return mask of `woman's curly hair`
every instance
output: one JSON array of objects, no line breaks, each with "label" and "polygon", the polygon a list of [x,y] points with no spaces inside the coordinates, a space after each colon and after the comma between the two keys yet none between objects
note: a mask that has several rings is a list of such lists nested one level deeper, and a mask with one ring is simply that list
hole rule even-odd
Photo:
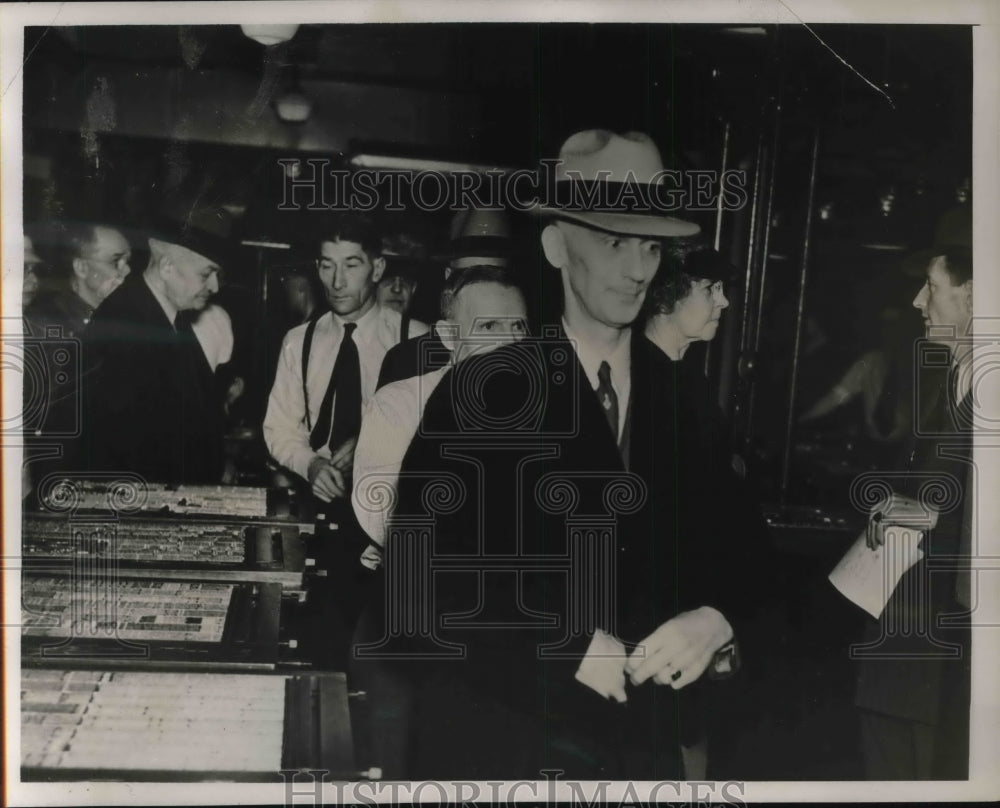
[{"label": "woman's curly hair", "polygon": [[688,256],[693,253],[712,248],[702,238],[668,239],[662,243],[660,266],[649,287],[644,304],[645,318],[660,314],[671,314],[677,305],[690,294],[698,277],[685,272]]}]

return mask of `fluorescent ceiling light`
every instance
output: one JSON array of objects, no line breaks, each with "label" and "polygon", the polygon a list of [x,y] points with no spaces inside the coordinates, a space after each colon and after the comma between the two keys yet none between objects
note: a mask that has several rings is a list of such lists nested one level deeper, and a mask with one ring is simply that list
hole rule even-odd
[{"label": "fluorescent ceiling light", "polygon": [[491,172],[510,173],[516,169],[508,167],[461,163],[449,161],[399,157],[384,155],[359,154],[350,158],[349,162],[353,167],[393,170],[434,171],[445,173],[484,173]]}]

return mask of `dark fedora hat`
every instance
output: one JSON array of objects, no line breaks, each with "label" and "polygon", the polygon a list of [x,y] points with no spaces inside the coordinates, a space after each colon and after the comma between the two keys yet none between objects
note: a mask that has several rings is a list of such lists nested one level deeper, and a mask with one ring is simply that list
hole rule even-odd
[{"label": "dark fedora hat", "polygon": [[150,237],[184,247],[223,267],[229,261],[233,247],[232,241],[233,221],[232,215],[222,206],[204,199],[204,193],[196,196],[178,194],[168,200],[156,217],[150,230]]},{"label": "dark fedora hat", "polygon": [[418,280],[427,271],[429,264],[426,246],[410,232],[400,231],[384,237],[382,241],[382,256],[385,260],[385,267],[382,278],[386,279],[396,276]]},{"label": "dark fedora hat", "polygon": [[683,255],[677,265],[677,269],[693,278],[710,280],[714,282],[719,281],[728,282],[739,276],[739,270],[719,252],[714,249],[707,247],[690,251]]},{"label": "dark fedora hat", "polygon": [[503,209],[489,208],[485,209],[463,209],[456,212],[452,218],[449,245],[445,253],[434,260],[445,263],[453,270],[478,265],[507,266],[513,257],[514,248],[508,216]]},{"label": "dark fedora hat", "polygon": [[949,248],[960,247],[972,250],[972,212],[970,206],[964,205],[945,212],[938,220],[934,229],[932,246],[914,251],[902,259],[899,266],[903,273],[912,277],[923,277],[931,260],[942,254]]}]

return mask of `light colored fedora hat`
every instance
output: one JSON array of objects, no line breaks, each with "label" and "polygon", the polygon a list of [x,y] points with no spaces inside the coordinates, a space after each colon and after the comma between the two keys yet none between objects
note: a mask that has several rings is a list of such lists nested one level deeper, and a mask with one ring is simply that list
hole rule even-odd
[{"label": "light colored fedora hat", "polygon": [[[558,217],[615,233],[657,237],[682,237],[695,235],[701,231],[697,224],[668,214],[669,191],[672,187],[670,172],[665,171],[659,150],[648,135],[636,131],[620,135],[606,130],[586,130],[572,135],[562,146],[554,170],[555,199],[544,199],[528,211],[534,215]],[[614,204],[620,198],[628,200],[629,204]]]}]

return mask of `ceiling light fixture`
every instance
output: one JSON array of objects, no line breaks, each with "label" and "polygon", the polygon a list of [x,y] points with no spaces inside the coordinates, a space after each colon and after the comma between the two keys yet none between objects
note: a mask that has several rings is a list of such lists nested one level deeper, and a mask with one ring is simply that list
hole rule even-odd
[{"label": "ceiling light fixture", "polygon": [[265,46],[273,46],[288,41],[293,38],[299,26],[298,24],[279,24],[275,25],[240,25],[241,29],[245,36]]},{"label": "ceiling light fixture", "polygon": [[312,101],[296,88],[293,88],[275,100],[275,107],[278,117],[286,123],[301,124],[309,119],[312,109]]}]

